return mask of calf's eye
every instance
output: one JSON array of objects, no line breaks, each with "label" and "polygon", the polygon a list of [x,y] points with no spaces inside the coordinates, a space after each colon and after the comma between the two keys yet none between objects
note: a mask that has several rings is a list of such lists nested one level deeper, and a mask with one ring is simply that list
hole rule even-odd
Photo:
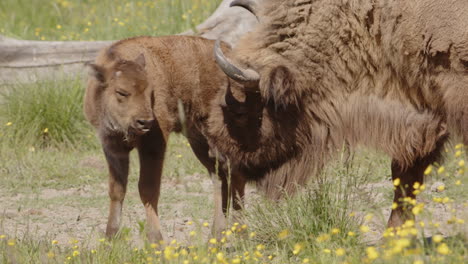
[{"label": "calf's eye", "polygon": [[117,90],[116,92],[117,94],[118,95],[122,97],[128,97],[130,94],[126,92]]}]

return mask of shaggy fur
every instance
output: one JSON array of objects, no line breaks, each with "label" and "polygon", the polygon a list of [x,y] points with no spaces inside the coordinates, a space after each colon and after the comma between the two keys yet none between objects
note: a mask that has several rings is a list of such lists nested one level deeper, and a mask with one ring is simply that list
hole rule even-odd
[{"label": "shaggy fur", "polygon": [[[159,197],[162,169],[167,141],[171,132],[184,132],[195,154],[211,174],[215,182],[215,216],[213,232],[220,235],[225,226],[224,214],[227,209],[229,194],[233,199],[234,209],[239,210],[244,192],[245,181],[236,174],[230,174],[233,182],[229,191],[226,170],[217,170],[215,157],[211,156],[204,132],[209,115],[212,101],[223,93],[229,84],[229,80],[215,63],[213,53],[214,41],[196,37],[171,36],[173,37],[140,37],[120,41],[105,49],[98,55],[95,63],[90,65],[92,69],[92,75],[89,79],[84,101],[84,111],[87,118],[97,131],[106,157],[110,172],[109,183],[110,209],[106,233],[110,237],[118,231],[123,202],[126,191],[129,163],[129,153],[134,147],[138,150],[140,162],[140,177],[138,185],[141,199],[146,209],[148,236],[151,241],[158,241],[163,239],[160,229],[157,207]],[[220,183],[215,173],[221,177]],[[221,161],[221,167],[226,167]]]},{"label": "shaggy fur", "polygon": [[[310,175],[318,171],[336,150],[347,144],[354,146],[361,144],[384,151],[392,157],[392,178],[401,178],[403,189],[395,191],[395,201],[399,203],[404,195],[413,197],[412,188],[414,181],[422,182],[423,169],[438,158],[449,131],[462,136],[464,143],[468,144],[468,32],[468,2],[464,0],[273,0],[262,2],[259,26],[240,41],[234,51],[228,55],[237,65],[257,71],[261,77],[257,89],[257,101],[252,103],[251,115],[261,121],[252,124],[249,128],[236,129],[218,113],[211,115],[209,143],[248,174],[263,180],[268,196],[278,198],[283,190],[292,191],[297,184],[302,185]],[[407,216],[400,207],[392,212],[389,225],[399,225]],[[236,133],[248,133],[253,144],[242,141],[240,136],[232,137]],[[245,96],[252,97],[255,92],[248,88]]]}]

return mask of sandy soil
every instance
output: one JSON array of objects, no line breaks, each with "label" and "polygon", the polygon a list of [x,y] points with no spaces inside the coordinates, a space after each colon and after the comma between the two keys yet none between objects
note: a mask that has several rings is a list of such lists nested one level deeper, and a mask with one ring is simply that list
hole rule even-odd
[{"label": "sandy soil", "polygon": [[[104,237],[108,208],[107,185],[103,183],[96,186],[83,186],[64,190],[44,189],[38,193],[23,193],[11,196],[6,194],[6,190],[0,188],[0,234],[6,234],[20,238],[24,235],[52,240],[57,240],[61,243],[67,243],[71,240],[88,241],[93,246],[99,239]],[[196,229],[207,237],[210,229],[202,226],[203,221],[211,224],[213,206],[211,181],[207,175],[196,175],[184,176],[179,183],[167,180],[163,181],[160,207],[161,221],[164,235],[167,240],[189,241],[189,231]],[[381,202],[385,200],[382,193],[369,191],[383,188],[392,188],[392,182],[383,182],[363,187],[368,191],[367,195],[359,196],[363,204],[368,204],[376,214],[367,224],[371,227],[371,232],[367,233],[366,241],[370,244],[377,243],[381,237],[387,219],[390,213],[390,206]],[[129,228],[133,240],[138,245],[142,241],[137,222],[144,222],[144,211],[135,187],[130,186],[123,212],[122,226]],[[452,226],[445,223],[454,215],[458,218],[468,220],[468,200],[464,204],[458,204],[452,208],[442,204],[437,204],[431,201],[420,201],[426,203],[425,210],[433,213],[432,221],[440,222],[442,234],[446,236],[453,235]],[[247,193],[249,203],[253,203],[258,195],[253,187],[249,187]],[[431,236],[433,232],[429,226],[425,235]],[[466,234],[468,225],[464,224]],[[367,213],[357,213],[363,216]],[[192,225],[187,223],[194,221]]]}]

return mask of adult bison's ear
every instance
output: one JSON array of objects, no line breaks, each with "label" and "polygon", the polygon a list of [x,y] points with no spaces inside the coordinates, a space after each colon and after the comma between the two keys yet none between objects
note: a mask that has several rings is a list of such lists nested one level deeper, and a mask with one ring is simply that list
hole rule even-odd
[{"label": "adult bison's ear", "polygon": [[295,85],[295,81],[293,73],[285,66],[279,66],[272,69],[269,74],[267,82],[267,89],[262,89],[267,101],[272,101],[275,105],[280,106],[285,106],[295,102],[294,95]]},{"label": "adult bison's ear", "polygon": [[105,68],[96,64],[91,63],[87,65],[90,67],[90,75],[96,79],[98,81],[103,84],[106,83],[106,72]]}]

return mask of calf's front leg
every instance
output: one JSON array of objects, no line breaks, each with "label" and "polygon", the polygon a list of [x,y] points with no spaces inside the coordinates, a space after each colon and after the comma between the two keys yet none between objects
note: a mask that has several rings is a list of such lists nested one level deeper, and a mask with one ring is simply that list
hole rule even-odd
[{"label": "calf's front leg", "polygon": [[161,228],[158,213],[158,202],[160,194],[161,177],[163,165],[166,144],[161,134],[159,136],[157,131],[151,131],[150,133],[143,136],[138,148],[140,164],[140,176],[138,186],[141,200],[145,208],[147,224],[147,237],[150,242],[158,242],[164,240],[161,232]]},{"label": "calf's front leg", "polygon": [[108,164],[109,172],[109,189],[110,205],[107,225],[106,230],[106,236],[111,239],[118,232],[121,220],[122,208],[125,196],[128,179],[129,165],[129,153],[131,149],[118,142],[116,142],[111,139],[104,139],[103,144],[104,153]]}]

